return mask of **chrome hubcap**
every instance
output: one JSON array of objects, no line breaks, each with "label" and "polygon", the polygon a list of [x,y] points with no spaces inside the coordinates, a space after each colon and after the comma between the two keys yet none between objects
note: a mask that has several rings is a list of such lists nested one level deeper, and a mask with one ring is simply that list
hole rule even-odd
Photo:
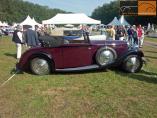
[{"label": "chrome hubcap", "polygon": [[108,50],[104,50],[106,51],[102,51],[100,54],[99,61],[101,65],[105,65],[113,62],[114,60],[114,56],[112,52]]},{"label": "chrome hubcap", "polygon": [[32,60],[31,65],[32,70],[37,74],[48,74],[49,72],[49,66],[46,60],[37,58],[36,58]]},{"label": "chrome hubcap", "polygon": [[136,57],[132,57],[128,59],[126,63],[126,69],[130,71],[131,72],[135,72],[138,68],[140,65],[140,60]]}]

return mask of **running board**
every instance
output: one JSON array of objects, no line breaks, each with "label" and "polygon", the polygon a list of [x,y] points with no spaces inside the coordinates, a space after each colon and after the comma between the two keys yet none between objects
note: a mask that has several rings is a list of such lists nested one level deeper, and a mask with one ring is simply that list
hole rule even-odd
[{"label": "running board", "polygon": [[101,67],[97,65],[89,65],[91,66],[86,66],[74,68],[70,68],[62,69],[56,69],[56,71],[61,71],[65,72],[72,71],[81,71],[86,70],[97,69]]}]

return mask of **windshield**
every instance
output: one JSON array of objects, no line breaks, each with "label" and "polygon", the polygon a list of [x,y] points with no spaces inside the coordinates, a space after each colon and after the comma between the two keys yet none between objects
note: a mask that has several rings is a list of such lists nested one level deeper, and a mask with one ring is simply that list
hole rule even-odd
[{"label": "windshield", "polygon": [[80,30],[65,30],[64,32],[64,36],[76,36],[81,37],[82,35],[82,31]]}]

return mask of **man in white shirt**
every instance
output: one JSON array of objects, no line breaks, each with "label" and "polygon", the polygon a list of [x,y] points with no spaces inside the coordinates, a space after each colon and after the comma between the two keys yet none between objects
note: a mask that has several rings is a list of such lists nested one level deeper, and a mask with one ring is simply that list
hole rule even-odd
[{"label": "man in white shirt", "polygon": [[17,55],[16,56],[18,62],[21,57],[22,51],[23,38],[22,29],[22,27],[21,26],[17,26],[15,32],[14,30],[12,41],[15,42],[16,46],[16,51]]}]

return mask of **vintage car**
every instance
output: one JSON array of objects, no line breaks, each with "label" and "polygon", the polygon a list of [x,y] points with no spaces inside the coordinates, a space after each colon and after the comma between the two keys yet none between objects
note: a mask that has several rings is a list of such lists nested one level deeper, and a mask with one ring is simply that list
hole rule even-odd
[{"label": "vintage car", "polygon": [[6,35],[13,35],[14,29],[10,28],[5,28],[7,29],[3,30],[3,34]]},{"label": "vintage car", "polygon": [[82,37],[71,40],[68,40],[68,38],[64,39],[64,36],[48,36],[40,37],[41,45],[41,47],[32,48],[26,51],[22,56],[17,66],[19,69],[24,71],[31,70],[32,73],[39,75],[43,75],[51,73],[57,71],[74,71],[81,70],[96,69],[100,69],[107,68],[113,66],[120,68],[125,71],[130,73],[139,72],[141,69],[143,65],[143,61],[144,55],[142,51],[141,51],[137,48],[133,48],[128,45],[126,41],[116,41],[111,40],[99,39],[90,40],[88,33],[84,33]]}]

